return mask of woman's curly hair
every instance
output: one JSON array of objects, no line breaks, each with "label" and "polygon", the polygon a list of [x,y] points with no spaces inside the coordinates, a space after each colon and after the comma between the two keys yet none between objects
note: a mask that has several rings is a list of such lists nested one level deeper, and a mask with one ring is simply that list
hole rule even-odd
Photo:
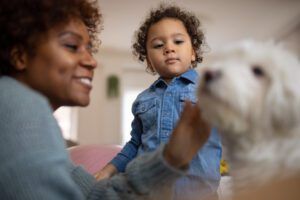
[{"label": "woman's curly hair", "polygon": [[132,46],[133,50],[133,54],[141,61],[144,62],[147,56],[147,50],[146,45],[148,34],[149,28],[154,24],[165,18],[173,18],[181,21],[184,25],[189,35],[191,40],[192,46],[196,54],[196,58],[194,62],[191,63],[194,68],[198,65],[196,64],[202,62],[203,58],[202,56],[203,52],[202,48],[204,44],[204,34],[200,27],[200,22],[198,18],[192,13],[184,10],[174,5],[161,4],[158,9],[152,10],[135,34],[134,42]]},{"label": "woman's curly hair", "polygon": [[11,53],[14,48],[18,48],[32,56],[35,54],[36,47],[42,38],[46,35],[49,30],[57,26],[66,24],[74,19],[82,20],[87,28],[94,50],[97,49],[100,41],[97,37],[97,33],[101,30],[102,16],[97,5],[97,0],[0,0],[0,25],[1,29],[0,40],[0,75],[10,75],[14,70]]}]

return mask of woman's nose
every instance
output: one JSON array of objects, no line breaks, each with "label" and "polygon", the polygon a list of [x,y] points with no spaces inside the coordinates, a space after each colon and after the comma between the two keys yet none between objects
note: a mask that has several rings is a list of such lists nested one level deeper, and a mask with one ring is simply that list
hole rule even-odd
[{"label": "woman's nose", "polygon": [[97,67],[97,62],[91,53],[87,51],[85,51],[82,56],[81,63],[84,67],[85,67],[93,69]]}]

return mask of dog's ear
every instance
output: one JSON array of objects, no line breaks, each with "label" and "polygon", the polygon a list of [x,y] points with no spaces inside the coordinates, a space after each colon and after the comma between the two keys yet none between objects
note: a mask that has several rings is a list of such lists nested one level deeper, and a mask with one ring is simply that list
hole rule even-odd
[{"label": "dog's ear", "polygon": [[[274,128],[275,132],[282,132],[279,130],[291,130],[297,126],[299,126],[300,120],[300,85],[294,73],[292,76],[286,77],[281,77],[281,80],[273,80],[268,92],[267,97],[266,106],[270,125]],[[295,73],[299,75],[300,73]]]}]

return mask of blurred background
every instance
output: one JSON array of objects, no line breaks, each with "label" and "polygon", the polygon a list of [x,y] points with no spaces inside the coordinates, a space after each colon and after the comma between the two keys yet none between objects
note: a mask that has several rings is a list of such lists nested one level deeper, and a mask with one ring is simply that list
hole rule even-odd
[{"label": "blurred background", "polygon": [[236,42],[247,39],[254,39],[262,41],[271,40],[280,43],[300,57],[300,0],[179,0],[175,1],[143,0],[99,0],[104,22],[104,29],[99,36],[102,42],[99,52],[95,56],[98,62],[98,67],[95,72],[90,105],[86,108],[76,108],[64,107],[55,112],[55,116],[58,120],[66,139],[81,144],[116,144],[123,145],[130,137],[130,127],[132,119],[131,110],[131,105],[137,94],[148,87],[157,78],[145,72],[145,65],[139,62],[132,56],[131,49],[132,40],[135,32],[151,8],[155,8],[162,2],[172,2],[196,14],[199,18],[206,36],[206,41],[209,46],[205,55],[203,64],[197,66],[200,68],[214,51]]}]

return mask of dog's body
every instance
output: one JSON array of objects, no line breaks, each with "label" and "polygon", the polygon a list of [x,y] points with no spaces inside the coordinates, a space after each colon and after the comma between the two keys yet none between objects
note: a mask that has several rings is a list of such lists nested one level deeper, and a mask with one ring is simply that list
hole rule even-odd
[{"label": "dog's body", "polygon": [[281,48],[271,43],[262,43],[248,42],[229,49],[220,54],[208,68],[204,68],[202,72],[202,81],[199,88],[199,102],[205,118],[213,125],[219,128],[228,149],[228,155],[235,186],[241,188],[249,187],[251,185],[261,185],[274,179],[287,177],[300,173],[300,64],[298,59]]}]

